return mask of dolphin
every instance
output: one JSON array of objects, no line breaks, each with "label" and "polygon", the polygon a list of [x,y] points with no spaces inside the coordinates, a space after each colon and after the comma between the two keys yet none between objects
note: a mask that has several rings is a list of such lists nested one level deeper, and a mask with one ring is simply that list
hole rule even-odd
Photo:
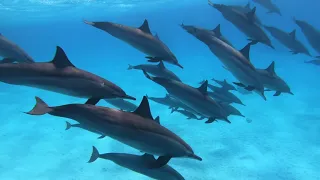
[{"label": "dolphin", "polygon": [[[245,6],[239,5],[228,5],[234,9],[243,13],[248,13],[252,11],[250,2],[248,2]],[[261,21],[257,16],[255,13],[254,18],[255,22],[260,25],[262,25]]]},{"label": "dolphin", "polygon": [[161,60],[158,65],[143,64],[134,66],[130,65],[129,64],[128,70],[134,69],[141,70],[143,70],[142,69],[151,74],[155,76],[163,77],[176,80],[179,81],[181,81],[180,78],[171,71],[165,67],[164,63]]},{"label": "dolphin", "polygon": [[255,6],[250,12],[246,13],[241,12],[236,10],[229,6],[221,4],[215,4],[208,0],[210,6],[214,7],[216,9],[221,12],[224,18],[230,22],[248,37],[253,42],[259,42],[264,44],[274,49],[273,45],[272,45],[271,41],[265,32],[255,20],[255,16],[256,8]]},{"label": "dolphin", "polygon": [[212,78],[212,82],[213,81],[220,85],[224,90],[231,91],[232,90],[237,91],[237,89],[232,85],[227,82],[225,78],[223,81],[215,79],[216,78]]},{"label": "dolphin", "polygon": [[293,17],[294,22],[298,25],[307,39],[310,44],[313,48],[315,50],[319,53],[320,53],[320,30],[316,28],[307,22],[306,21],[298,20],[294,18]]},{"label": "dolphin", "polygon": [[16,44],[8,39],[4,36],[1,33],[0,36],[0,56],[4,58],[0,63],[8,63],[19,62],[32,63],[34,62],[33,58],[28,55],[25,51]]},{"label": "dolphin", "polygon": [[86,130],[93,133],[101,135],[97,138],[99,139],[103,139],[101,138],[107,137],[102,133],[100,132],[95,129],[93,129],[89,126],[85,126],[87,125],[76,123],[78,124],[71,124],[70,122],[66,121],[66,129],[64,130],[68,130],[72,128],[78,128]]},{"label": "dolphin", "polygon": [[305,63],[309,64],[313,64],[317,66],[320,66],[320,60],[316,59],[318,60],[305,61]]},{"label": "dolphin", "polygon": [[232,93],[222,88],[216,87],[211,87],[214,85],[207,86],[214,92],[208,92],[209,97],[210,96],[217,101],[222,102],[230,103],[234,103],[238,104],[246,106],[245,105],[241,100],[236,96]]},{"label": "dolphin", "polygon": [[179,63],[175,55],[171,51],[160,39],[157,35],[152,35],[150,30],[148,21],[144,20],[143,24],[138,28],[123,25],[110,22],[95,22],[83,21],[87,24],[95,27],[106,32],[115,37],[123,41],[142,52],[149,56],[145,57],[150,60],[148,62],[158,62],[162,61],[162,60],[177,66],[183,68]]},{"label": "dolphin", "polygon": [[255,68],[250,61],[250,48],[253,42],[247,44],[244,48],[239,51],[234,48],[218,38],[214,36],[210,36],[197,30],[196,26],[192,26],[194,30],[190,30],[191,28],[185,29],[190,33],[208,46],[212,53],[216,55],[218,58],[224,65],[241,83],[233,83],[238,86],[245,87],[246,89],[251,91],[254,90],[261,95],[264,100],[267,98],[264,95],[264,88],[259,76]]},{"label": "dolphin", "polygon": [[133,112],[127,112],[109,108],[96,106],[92,103],[82,104],[69,104],[60,106],[50,107],[42,100],[36,96],[36,104],[32,110],[26,113],[32,115],[40,115],[49,114],[55,116],[73,119],[74,120],[81,124],[86,124],[107,136],[108,136],[122,143],[149,154],[160,156],[157,160],[147,165],[151,168],[160,168],[169,162],[171,158],[180,157],[185,157],[195,159],[200,161],[202,160],[199,156],[195,155],[191,147],[182,139],[171,131],[159,124],[159,116],[154,120],[151,113],[147,97],[144,96],[142,101],[138,108]]},{"label": "dolphin", "polygon": [[273,90],[277,92],[273,95],[275,96],[279,96],[282,93],[288,93],[293,95],[293,94],[290,89],[290,88],[284,80],[276,74],[275,69],[275,63],[274,61],[265,69],[257,69],[258,72],[264,85],[268,90],[267,91]]},{"label": "dolphin", "polygon": [[115,98],[117,99],[105,99],[106,102],[124,111],[130,111],[130,112],[135,110],[137,107],[136,105],[130,102],[123,99]]},{"label": "dolphin", "polygon": [[296,37],[296,30],[294,30],[288,33],[278,28],[269,26],[264,26],[266,30],[270,32],[271,35],[286,47],[289,49],[292,54],[296,54],[301,53],[311,56],[311,55],[308,50]]},{"label": "dolphin", "polygon": [[238,87],[236,88],[238,92],[244,95],[252,94],[252,91],[249,91],[242,87]]},{"label": "dolphin", "polygon": [[268,11],[267,13],[275,13],[281,16],[282,16],[282,15],[279,8],[270,0],[251,0],[254,2],[259,4],[265,8],[269,10]]},{"label": "dolphin", "polygon": [[240,111],[228,103],[225,103],[224,102],[220,103],[221,105],[229,115],[233,115],[243,117],[245,117]]},{"label": "dolphin", "polygon": [[117,98],[131,99],[135,101],[135,98],[126,94],[121,88],[111,82],[106,80],[101,77],[77,68],[71,63],[62,48],[58,46],[56,52],[54,59],[52,61],[44,63],[6,63],[0,64],[0,81],[9,84],[27,86],[42,89],[59,93],[76,97],[89,98],[88,101],[95,102],[97,103],[100,99]]},{"label": "dolphin", "polygon": [[183,103],[196,111],[213,122],[217,119],[222,119],[229,123],[230,122],[227,117],[226,113],[220,105],[207,95],[207,90],[208,80],[198,88],[195,88],[181,82],[170,79],[168,79],[161,77],[152,77],[143,70],[144,75],[149,79],[165,88],[170,95],[179,100]]},{"label": "dolphin", "polygon": [[191,119],[202,120],[202,118],[199,118],[194,114],[193,113],[186,110],[180,110],[177,108],[172,108],[172,109],[171,113],[176,112],[178,112],[183,115],[187,117],[187,119]]},{"label": "dolphin", "polygon": [[164,165],[163,167],[155,169],[149,169],[148,165],[156,160],[153,155],[148,154],[138,155],[129,154],[121,153],[110,153],[100,154],[96,147],[93,146],[93,150],[89,163],[91,163],[95,161],[99,158],[107,160],[109,160],[120,166],[131,170],[154,179],[161,180],[184,180],[184,177],[178,172],[174,169],[168,165]]}]

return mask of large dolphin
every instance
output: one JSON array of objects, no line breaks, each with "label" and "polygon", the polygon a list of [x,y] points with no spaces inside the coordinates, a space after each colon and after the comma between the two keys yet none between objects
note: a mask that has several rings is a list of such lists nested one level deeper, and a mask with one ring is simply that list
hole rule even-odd
[{"label": "large dolphin", "polygon": [[277,75],[274,68],[275,68],[275,63],[274,61],[265,69],[257,69],[258,72],[265,87],[268,88],[268,91],[272,90],[277,92],[273,95],[275,96],[279,96],[282,93],[288,93],[293,95],[293,94],[290,89],[290,88],[286,82],[280,77]]},{"label": "large dolphin", "polygon": [[0,81],[10,84],[26,86],[38,88],[76,97],[87,98],[92,102],[97,102],[101,99],[118,98],[130,99],[135,100],[135,98],[128,95],[119,87],[111,82],[106,80],[101,77],[77,68],[71,63],[62,48],[57,47],[55,56],[52,61],[44,63],[6,63],[0,64]]},{"label": "large dolphin", "polygon": [[9,63],[16,62],[21,62],[32,63],[34,62],[33,58],[28,55],[25,51],[16,44],[13,42],[9,40],[1,34],[0,35],[0,56],[4,58],[0,63],[11,62]]},{"label": "large dolphin", "polygon": [[36,104],[32,110],[27,113],[31,115],[40,115],[49,114],[55,116],[73,119],[74,120],[81,124],[86,124],[107,136],[134,148],[146,153],[159,156],[157,160],[148,165],[151,168],[158,168],[163,166],[169,162],[172,157],[185,157],[198,160],[202,160],[199,156],[195,155],[191,147],[177,135],[159,124],[159,116],[154,121],[150,109],[148,99],[144,97],[139,107],[133,112],[127,112],[109,108],[96,106],[90,103],[86,104],[70,104],[53,107],[49,107],[44,101],[37,97],[36,98]]},{"label": "large dolphin", "polygon": [[237,89],[232,85],[228,83],[226,79],[225,78],[222,82],[222,80],[218,80],[214,78],[210,79],[215,82],[221,86],[224,90],[231,91],[232,90],[237,91]]},{"label": "large dolphin", "polygon": [[179,81],[181,81],[180,78],[171,71],[165,67],[164,63],[161,60],[158,65],[143,64],[134,66],[130,65],[129,64],[128,70],[135,69],[140,70],[144,70],[149,73],[155,76],[163,77],[176,80]]},{"label": "large dolphin", "polygon": [[68,130],[72,128],[78,128],[83,129],[96,134],[101,135],[97,138],[100,139],[101,139],[105,137],[105,135],[101,132],[97,131],[97,130],[92,128],[92,127],[82,124],[78,123],[74,124],[69,123],[71,122],[66,121],[66,129],[64,130]]},{"label": "large dolphin", "polygon": [[317,60],[305,61],[305,63],[309,64],[313,64],[317,66],[320,66],[320,59],[315,59]]},{"label": "large dolphin", "polygon": [[129,154],[121,153],[110,153],[100,154],[96,147],[93,147],[93,150],[89,163],[91,163],[95,161],[99,158],[107,160],[109,160],[122,167],[129,169],[133,171],[157,180],[184,180],[183,176],[178,172],[168,165],[164,165],[163,167],[155,169],[149,169],[148,165],[156,160],[153,155],[148,154],[138,155]]},{"label": "large dolphin", "polygon": [[227,117],[226,113],[220,105],[207,95],[207,87],[208,81],[205,81],[199,88],[195,88],[181,82],[170,79],[168,79],[160,77],[152,77],[144,71],[143,71],[146,77],[152,81],[160,85],[165,88],[170,95],[179,100],[186,105],[193,109],[197,112],[201,114],[208,119],[213,122],[217,119],[221,119],[226,121],[226,122],[230,123],[230,122]]},{"label": "large dolphin", "polygon": [[134,111],[137,107],[136,105],[130,102],[123,99],[116,98],[114,99],[105,99],[106,102],[122,110],[127,111]]},{"label": "large dolphin", "polygon": [[320,30],[316,28],[307,22],[306,21],[298,20],[294,18],[294,22],[300,27],[303,33],[307,39],[310,44],[313,48],[315,50],[319,53],[320,53]]},{"label": "large dolphin", "polygon": [[213,3],[209,0],[209,5],[213,7],[222,13],[223,17],[230,22],[242,32],[248,36],[251,41],[258,42],[262,43],[274,49],[274,48],[269,38],[265,32],[255,20],[255,14],[256,8],[253,8],[250,12],[246,13],[241,12],[236,10],[229,6],[221,4],[215,4]]},{"label": "large dolphin", "polygon": [[254,90],[263,97],[264,101],[266,98],[264,95],[264,88],[256,69],[252,64],[249,57],[250,53],[250,48],[252,43],[247,44],[244,48],[239,51],[234,48],[218,38],[198,30],[196,26],[188,26],[185,30],[207,45],[213,54],[215,54],[218,58],[224,65],[233,75],[235,77],[241,82],[239,83],[233,83],[239,86],[244,87],[248,90]]},{"label": "large dolphin", "polygon": [[266,30],[268,30],[272,36],[280,42],[289,49],[292,54],[296,54],[301,53],[311,56],[308,50],[296,37],[296,30],[294,30],[288,33],[278,28],[270,26],[264,26]]},{"label": "large dolphin", "polygon": [[271,1],[273,0],[251,0],[254,2],[259,4],[265,8],[269,10],[268,11],[267,13],[275,13],[281,16],[282,16],[282,15],[279,8]]},{"label": "large dolphin", "polygon": [[94,22],[84,21],[85,23],[93,26],[104,31],[117,38],[123,41],[144,53],[148,56],[149,62],[158,62],[162,60],[180,67],[180,68],[184,68],[179,63],[176,57],[164,43],[159,39],[158,35],[153,36],[150,30],[149,25],[146,19],[143,24],[138,28],[123,25],[110,22]]},{"label": "large dolphin", "polygon": [[[245,6],[241,5],[230,5],[230,7],[232,7],[234,9],[243,13],[248,13],[252,11],[251,7],[250,7],[251,5],[249,1]],[[254,16],[255,22],[259,24],[260,25],[262,24],[260,19],[258,18],[256,14]]]}]

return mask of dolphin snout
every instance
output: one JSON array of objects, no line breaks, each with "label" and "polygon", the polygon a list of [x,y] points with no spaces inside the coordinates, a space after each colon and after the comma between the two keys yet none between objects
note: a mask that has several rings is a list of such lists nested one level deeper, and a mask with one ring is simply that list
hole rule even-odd
[{"label": "dolphin snout", "polygon": [[177,62],[174,64],[183,69],[183,66]]},{"label": "dolphin snout", "polygon": [[136,98],[132,96],[128,95],[124,95],[123,98],[126,99],[132,100],[136,100]]},{"label": "dolphin snout", "polygon": [[189,154],[191,155],[187,156],[193,159],[197,159],[196,160],[202,161],[202,158],[194,154]]}]

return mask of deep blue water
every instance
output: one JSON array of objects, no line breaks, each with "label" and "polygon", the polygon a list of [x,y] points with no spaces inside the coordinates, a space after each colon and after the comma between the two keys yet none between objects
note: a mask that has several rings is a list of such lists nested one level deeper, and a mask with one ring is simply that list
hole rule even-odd
[{"label": "deep blue water", "polygon": [[[178,24],[184,23],[212,29],[220,23],[222,32],[239,50],[248,43],[245,36],[214,9],[207,5],[207,1],[155,1],[151,3],[147,1],[104,1],[86,1],[59,1],[55,4],[47,5],[31,1],[0,1],[0,32],[26,50],[36,61],[43,62],[52,60],[57,45],[64,49],[72,63],[77,67],[101,76],[117,84],[129,94],[138,98],[134,103],[138,105],[144,95],[164,97],[166,90],[146,79],[140,71],[127,71],[128,64],[136,65],[146,63],[145,55],[119,40],[101,31],[83,23],[83,19],[94,21],[110,21],[137,27],[141,25],[144,19],[148,19],[152,33],[157,33],[162,41],[174,52],[184,69],[165,64],[170,69],[176,73],[185,83],[196,87],[201,80],[215,78],[236,81],[234,77],[222,67],[220,62],[205,45],[184,31]],[[275,39],[271,38],[277,50],[273,50],[261,44],[253,46],[250,54],[252,63],[258,68],[266,68],[272,61],[276,61],[276,71],[289,85],[295,95],[282,95],[274,98],[272,93],[267,93],[268,101],[264,101],[255,93],[247,96],[236,93],[247,106],[236,106],[246,117],[252,119],[252,123],[247,123],[244,117],[231,117],[232,124],[220,123],[206,124],[200,121],[190,121],[178,114],[171,114],[167,107],[150,102],[153,116],[160,115],[162,125],[176,133],[192,146],[195,152],[203,158],[202,162],[186,159],[174,159],[169,163],[188,180],[233,179],[253,180],[258,179],[312,180],[320,179],[320,145],[319,136],[320,128],[319,87],[319,68],[302,62],[313,59],[304,55],[292,55]],[[0,100],[0,143],[0,179],[5,180],[30,179],[35,180],[68,179],[72,180],[105,179],[149,179],[144,176],[120,167],[109,161],[100,160],[91,164],[86,163],[90,157],[92,145],[96,146],[102,153],[117,152],[139,154],[139,151],[108,138],[97,140],[94,134],[77,129],[65,131],[65,119],[47,115],[38,117],[30,116],[23,113],[33,107],[35,102],[34,97],[39,96],[52,106],[73,103],[84,103],[86,100],[31,88],[0,83]],[[318,55],[307,42],[300,30],[292,21],[292,17],[305,20],[320,29],[320,23],[317,18],[319,3],[311,0],[295,1],[275,1],[282,11],[283,16],[265,14],[266,10],[257,4],[257,13],[264,24],[279,27],[289,32],[297,27],[297,38],[303,42],[314,56]],[[246,4],[247,1],[213,1],[228,4]],[[101,101],[99,105],[110,106]]]}]

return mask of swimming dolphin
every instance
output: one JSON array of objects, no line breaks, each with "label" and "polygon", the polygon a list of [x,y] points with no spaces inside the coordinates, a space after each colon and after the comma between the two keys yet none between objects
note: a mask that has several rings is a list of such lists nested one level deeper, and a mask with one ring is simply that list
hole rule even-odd
[{"label": "swimming dolphin", "polygon": [[269,10],[268,11],[267,13],[275,13],[281,16],[282,16],[282,15],[279,8],[273,3],[272,2],[271,0],[251,0],[254,2],[259,4],[265,8]]},{"label": "swimming dolphin", "polygon": [[49,107],[44,101],[37,97],[36,98],[36,104],[32,110],[26,113],[32,115],[40,115],[49,114],[55,116],[73,119],[79,123],[88,125],[92,128],[122,143],[149,154],[160,156],[157,160],[148,165],[151,168],[158,168],[163,166],[169,162],[171,158],[178,157],[185,157],[195,159],[200,161],[202,160],[199,156],[195,155],[191,147],[177,135],[159,124],[159,116],[154,120],[151,114],[148,99],[144,96],[140,106],[133,112],[127,112],[109,108],[96,106],[91,103],[83,104],[70,104],[53,107]]},{"label": "swimming dolphin", "polygon": [[307,22],[306,21],[298,20],[294,18],[293,17],[294,22],[301,28],[301,30],[307,39],[310,44],[313,48],[315,50],[319,53],[320,53],[320,33],[319,29],[317,29],[313,26]]},{"label": "swimming dolphin", "polygon": [[78,128],[86,130],[93,133],[101,135],[101,136],[98,137],[98,139],[103,139],[101,138],[107,137],[102,133],[100,132],[95,129],[93,129],[89,126],[87,126],[82,124],[76,123],[78,124],[71,124],[70,122],[66,121],[66,129],[64,130],[68,130],[72,128]]},{"label": "swimming dolphin", "polygon": [[278,28],[269,26],[264,26],[266,30],[268,30],[272,36],[280,42],[289,49],[292,54],[296,54],[301,53],[311,56],[308,50],[296,37],[296,30],[291,31],[293,32],[288,33]]},{"label": "swimming dolphin", "polygon": [[150,30],[148,21],[144,19],[144,23],[138,28],[131,27],[123,25],[110,22],[94,22],[84,21],[86,24],[91,25],[110,34],[111,35],[123,41],[142,52],[146,54],[150,62],[156,62],[165,61],[172,64],[183,68],[179,63],[176,57],[164,43],[159,39],[158,35],[153,36]]},{"label": "swimming dolphin", "polygon": [[203,33],[197,29],[194,25],[193,28],[195,30],[185,29],[190,33],[208,46],[212,53],[216,55],[218,58],[224,65],[241,83],[233,83],[239,86],[244,87],[248,90],[254,90],[261,95],[264,100],[267,98],[264,95],[264,88],[259,76],[255,68],[250,61],[250,48],[253,43],[248,43],[244,48],[239,51],[234,48],[218,38],[214,36]]},{"label": "swimming dolphin", "polygon": [[109,160],[120,166],[131,170],[154,179],[161,180],[184,180],[183,176],[178,172],[168,165],[164,165],[163,167],[155,169],[151,169],[147,166],[156,160],[153,155],[148,154],[138,155],[129,154],[121,153],[110,153],[100,154],[97,148],[93,147],[93,150],[89,163],[91,163],[95,161],[99,158]]},{"label": "swimming dolphin", "polygon": [[255,14],[256,8],[254,7],[250,12],[246,13],[245,13],[235,10],[231,7],[226,5],[220,4],[215,4],[208,0],[210,6],[214,7],[216,9],[221,12],[224,18],[230,22],[242,32],[247,36],[248,36],[250,41],[255,42],[259,42],[264,44],[274,49],[273,45],[272,45],[271,41],[265,32],[255,20]]},{"label": "swimming dolphin", "polygon": [[226,115],[226,113],[218,103],[217,103],[211,98],[207,95],[207,87],[208,81],[207,81],[198,88],[195,88],[178,81],[173,80],[160,77],[152,77],[144,71],[143,70],[144,75],[149,79],[165,88],[170,95],[179,100],[183,103],[209,119],[213,122],[217,119],[222,119],[229,123],[230,123]]},{"label": "swimming dolphin", "polygon": [[62,48],[58,46],[56,52],[54,59],[52,61],[44,63],[6,63],[0,64],[0,81],[9,84],[19,85],[32,87],[46,90],[81,98],[89,98],[89,101],[97,103],[100,99],[117,98],[131,99],[135,101],[135,98],[128,95],[119,87],[111,82],[106,80],[101,77],[77,68],[71,63]]},{"label": "swimming dolphin", "polygon": [[33,58],[28,55],[25,51],[16,44],[13,42],[12,42],[4,36],[1,33],[0,35],[0,56],[4,58],[0,63],[6,63],[19,62],[32,63],[34,62]]},{"label": "swimming dolphin", "polygon": [[320,66],[320,60],[316,59],[318,60],[305,61],[305,63],[309,64],[313,64],[317,66]]},{"label": "swimming dolphin", "polygon": [[237,91],[242,94],[245,95],[252,94],[252,91],[249,91],[242,87],[237,87]]},{"label": "swimming dolphin", "polygon": [[105,99],[106,102],[120,109],[121,110],[126,111],[130,111],[130,112],[135,110],[137,107],[136,105],[128,101],[121,99],[117,98],[115,99]]},{"label": "swimming dolphin", "polygon": [[[250,2],[248,2],[245,6],[239,5],[228,5],[234,9],[243,13],[248,13],[252,11]],[[262,24],[260,19],[258,18],[256,14],[255,13],[254,18],[255,22],[260,25]]]},{"label": "swimming dolphin", "polygon": [[230,92],[222,88],[221,88],[211,85],[209,86],[208,84],[208,88],[209,88],[214,92],[208,92],[209,97],[210,96],[217,101],[222,102],[230,103],[234,103],[246,106],[243,103],[237,96]]},{"label": "swimming dolphin", "polygon": [[143,64],[134,66],[130,65],[129,66],[128,70],[134,69],[141,70],[143,70],[142,69],[151,74],[155,76],[163,77],[176,80],[179,81],[181,81],[180,78],[171,71],[165,67],[163,62],[161,60],[158,65]]},{"label": "swimming dolphin", "polygon": [[266,91],[270,91],[270,90],[275,91],[277,92],[273,95],[275,96],[279,96],[282,93],[288,93],[293,95],[293,94],[290,89],[290,88],[284,80],[277,75],[274,68],[275,68],[275,63],[274,61],[265,69],[257,69],[258,72],[264,85],[268,90]]},{"label": "swimming dolphin", "polygon": [[223,81],[215,79],[215,78],[210,79],[220,85],[223,89],[229,91],[233,90],[237,91],[237,89],[232,85],[227,82],[225,78]]},{"label": "swimming dolphin", "polygon": [[243,117],[245,117],[240,111],[228,103],[225,103],[223,102],[219,104],[225,109],[225,110],[228,114],[229,115],[233,115]]},{"label": "swimming dolphin", "polygon": [[183,115],[187,117],[187,119],[191,119],[202,120],[202,118],[199,118],[194,114],[193,113],[183,109],[184,110],[180,110],[177,108],[172,108],[172,109],[171,113],[176,112],[178,112]]}]

